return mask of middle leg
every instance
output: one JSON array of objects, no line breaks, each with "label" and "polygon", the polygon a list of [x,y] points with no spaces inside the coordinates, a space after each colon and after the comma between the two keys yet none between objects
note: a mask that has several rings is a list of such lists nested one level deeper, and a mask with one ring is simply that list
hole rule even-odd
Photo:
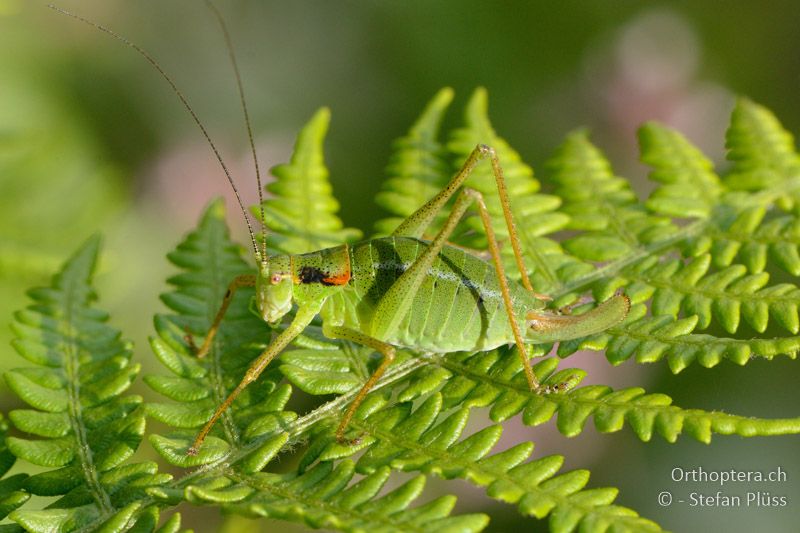
[{"label": "middle leg", "polygon": [[379,366],[367,380],[354,398],[341,420],[336,432],[336,440],[341,443],[348,443],[344,438],[344,433],[358,406],[362,403],[364,398],[373,387],[395,359],[396,349],[389,344],[349,328],[338,326],[329,326],[323,322],[323,333],[330,338],[348,340],[372,348],[383,355],[383,360]]}]

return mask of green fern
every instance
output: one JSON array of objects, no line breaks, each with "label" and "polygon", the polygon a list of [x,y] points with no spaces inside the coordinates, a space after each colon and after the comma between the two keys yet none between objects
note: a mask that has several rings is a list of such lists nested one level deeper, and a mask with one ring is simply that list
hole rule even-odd
[{"label": "green fern", "polygon": [[[27,474],[19,473],[0,480],[0,519],[5,519],[9,513],[13,511],[25,503],[30,498],[30,494],[24,490],[25,481],[29,478]],[[7,422],[4,418],[0,417],[0,436],[2,436],[2,444],[0,444],[0,476],[5,476],[15,463],[17,458],[9,449],[5,441],[6,439],[9,427]],[[12,531],[19,529],[10,525],[5,526],[0,526],[0,531]]]},{"label": "green fern", "polygon": [[7,385],[33,409],[11,410],[10,417],[17,429],[38,438],[7,437],[8,450],[17,457],[47,470],[26,478],[20,486],[30,494],[59,498],[43,510],[18,509],[9,516],[29,531],[70,531],[81,529],[125,530],[131,527],[146,528],[158,522],[159,508],[142,504],[147,488],[167,482],[172,476],[158,473],[156,464],[151,462],[131,463],[127,461],[138,447],[145,430],[145,420],[140,397],[122,395],[138,374],[140,364],[132,364],[129,343],[120,339],[120,333],[107,325],[107,314],[91,306],[96,297],[90,284],[97,257],[99,238],[92,238],[80,248],[53,279],[50,287],[31,290],[29,295],[33,302],[27,309],[16,314],[13,329],[16,335],[13,345],[18,353],[36,366],[14,369],[5,374]]},{"label": "green fern", "polygon": [[303,253],[336,245],[349,240],[357,239],[362,235],[359,230],[345,227],[336,215],[339,205],[331,193],[331,187],[328,181],[328,171],[323,162],[322,144],[330,122],[330,111],[322,107],[311,119],[298,137],[291,163],[276,166],[271,170],[277,179],[265,188],[275,196],[264,202],[265,223],[274,233],[270,243],[276,250],[285,253]]},{"label": "green fern", "polygon": [[268,341],[270,332],[265,323],[248,311],[248,303],[253,291],[243,290],[237,293],[229,314],[207,358],[201,361],[195,358],[185,340],[188,335],[202,335],[209,329],[217,310],[215,302],[221,301],[230,280],[237,275],[248,271],[248,265],[240,258],[240,249],[230,241],[223,222],[224,210],[220,202],[215,202],[207,211],[197,231],[191,234],[168,258],[185,271],[169,280],[177,289],[161,298],[175,314],[156,316],[155,324],[159,336],[151,339],[151,345],[157,357],[172,374],[168,376],[155,375],[144,378],[148,385],[156,391],[180,403],[150,403],[147,407],[148,414],[156,419],[182,430],[168,436],[151,435],[150,441],[159,453],[182,466],[192,466],[219,459],[229,451],[229,443],[235,446],[246,437],[249,425],[264,416],[273,417],[273,410],[282,416],[291,416],[279,413],[291,394],[287,385],[279,386],[275,373],[265,376],[263,383],[249,388],[246,394],[223,419],[218,427],[224,431],[225,439],[212,437],[197,457],[186,456],[185,451],[197,427],[210,417],[216,406],[227,396],[227,392],[241,377],[248,364],[258,353],[258,349],[246,345]]},{"label": "green fern", "polygon": [[[567,437],[581,434],[590,418],[601,434],[627,429],[644,442],[658,434],[669,443],[684,435],[708,444],[714,435],[764,436],[800,433],[800,418],[764,419],[676,406],[670,397],[636,387],[580,386],[585,370],[559,367],[559,360],[583,349],[602,351],[610,363],[664,361],[675,374],[695,362],[711,368],[724,359],[743,365],[753,358],[795,357],[800,345],[800,290],[790,282],[771,283],[771,275],[800,275],[797,205],[799,160],[790,137],[768,111],[744,99],[737,104],[728,136],[730,172],[719,178],[709,161],[679,133],[651,122],[640,130],[641,155],[658,187],[642,202],[581,130],[569,135],[550,161],[541,184],[512,148],[496,134],[488,119],[486,91],[478,89],[467,104],[464,125],[440,138],[440,125],[454,94],[448,88],[437,94],[406,136],[397,141],[378,202],[391,213],[374,227],[383,235],[434,194],[477,143],[492,144],[501,156],[526,257],[538,289],[554,295],[553,307],[577,314],[609,296],[622,288],[634,303],[625,322],[591,337],[560,343],[555,353],[533,367],[541,383],[571,383],[564,394],[531,395],[518,358],[507,347],[480,353],[422,354],[404,350],[357,412],[350,426],[362,435],[357,444],[341,445],[333,435],[341,413],[378,361],[367,349],[324,338],[316,322],[225,412],[196,457],[185,454],[193,437],[275,332],[251,311],[252,288],[238,291],[206,359],[193,357],[193,344],[207,332],[231,278],[252,271],[226,229],[222,203],[212,202],[195,230],[167,257],[180,272],[168,280],[173,289],[161,297],[169,311],[156,316],[151,348],[168,373],[145,376],[146,384],[167,400],[154,400],[141,409],[139,397],[121,396],[138,371],[127,346],[93,307],[90,282],[98,243],[91,239],[66,265],[49,289],[30,292],[34,302],[15,322],[16,349],[38,367],[11,371],[6,378],[13,390],[36,409],[10,412],[16,428],[41,438],[8,437],[8,449],[16,456],[49,470],[28,477],[23,474],[0,481],[3,510],[21,506],[30,493],[61,497],[44,510],[19,508],[9,515],[17,523],[32,530],[156,530],[160,512],[183,503],[215,506],[243,516],[279,518],[321,528],[355,531],[479,531],[488,524],[485,514],[452,514],[456,496],[440,495],[417,504],[429,477],[463,480],[484,490],[489,498],[515,506],[520,515],[547,520],[551,531],[662,531],[659,525],[615,503],[617,488],[592,487],[588,470],[562,471],[564,456],[534,456],[534,442],[519,442],[497,451],[506,420],[519,416],[530,427],[552,422]],[[357,238],[359,232],[342,227],[321,152],[330,114],[321,109],[301,132],[290,164],[277,167],[265,209],[273,249],[297,254]],[[144,433],[144,414],[168,426],[148,439],[167,464],[192,469],[174,479],[157,472],[155,464],[126,462]],[[486,195],[501,239],[507,239],[489,167],[481,164],[468,183]],[[485,245],[482,227],[471,216],[454,240],[457,245],[478,249]],[[305,415],[285,409],[298,388],[318,401]],[[178,531],[180,517],[173,513],[160,530]],[[551,344],[531,348],[538,357],[552,352]],[[295,459],[277,470],[272,462],[288,455]],[[477,410],[486,410],[491,422],[478,423]]]},{"label": "green fern", "polygon": [[[376,223],[376,232],[381,235],[388,235],[406,218],[437,193],[445,185],[449,175],[449,166],[445,160],[445,150],[438,140],[440,124],[454,94],[452,89],[446,88],[439,91],[410,130],[406,136],[395,141],[392,157],[386,170],[388,176],[376,198],[377,203],[395,216],[382,219]],[[434,227],[439,227],[445,218],[440,215]]]}]

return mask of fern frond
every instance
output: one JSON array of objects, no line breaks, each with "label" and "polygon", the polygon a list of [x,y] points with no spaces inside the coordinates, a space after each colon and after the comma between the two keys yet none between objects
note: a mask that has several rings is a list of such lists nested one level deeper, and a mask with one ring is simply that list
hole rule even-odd
[{"label": "fern frond", "polygon": [[665,359],[673,373],[678,373],[694,362],[709,369],[725,359],[739,365],[744,365],[756,357],[770,359],[780,355],[795,359],[800,348],[800,336],[759,339],[741,339],[694,333],[698,320],[697,314],[679,319],[666,315],[641,317],[637,314],[624,324],[588,338],[560,343],[557,355],[565,357],[579,350],[605,350],[605,356],[610,363],[617,365],[633,357],[639,363],[651,363]]},{"label": "fern frond", "polygon": [[765,205],[743,207],[736,215],[719,221],[708,229],[702,237],[690,241],[686,248],[688,254],[695,255],[706,252],[711,253],[715,267],[725,267],[737,262],[747,267],[748,271],[755,274],[764,271],[770,263],[794,276],[800,276],[800,223],[794,215],[772,215],[767,219],[768,210]]},{"label": "fern frond", "polygon": [[[756,191],[766,189],[798,177],[800,173],[800,158],[795,149],[793,136],[783,128],[778,120],[769,110],[747,99],[742,98],[738,101],[731,118],[731,124],[726,136],[726,146],[728,150],[728,158],[733,164],[730,172],[724,179],[725,185],[733,190]],[[797,186],[792,186],[792,194],[781,195],[781,203],[785,208],[794,203],[793,199],[797,194]]]},{"label": "fern frond", "polygon": [[[709,442],[713,433],[747,435],[796,434],[800,429],[800,419],[764,420],[672,406],[669,397],[659,394],[646,394],[640,387],[613,391],[610,387],[594,386],[577,388],[564,395],[531,396],[516,357],[506,350],[471,355],[440,357],[426,356],[427,365],[402,381],[408,385],[399,394],[400,403],[389,403],[381,396],[372,395],[351,424],[363,436],[356,446],[343,446],[333,439],[329,428],[323,433],[318,430],[312,439],[315,444],[301,461],[301,470],[318,461],[336,461],[360,452],[355,470],[367,475],[385,467],[436,474],[446,478],[461,477],[488,489],[489,496],[520,505],[521,512],[538,517],[551,516],[551,529],[570,531],[585,520],[585,525],[601,523],[627,531],[658,530],[656,525],[638,517],[633,512],[611,505],[617,492],[612,489],[584,489],[589,477],[585,470],[554,477],[564,458],[550,457],[525,463],[533,448],[531,443],[520,444],[506,452],[488,455],[500,436],[501,426],[492,426],[466,438],[461,438],[472,406],[491,406],[491,418],[499,423],[521,412],[526,425],[544,424],[557,415],[559,430],[570,437],[580,433],[589,417],[593,417],[597,428],[602,432],[619,431],[626,421],[641,440],[649,440],[656,431],[671,443],[684,431],[701,442]],[[550,359],[537,365],[536,370],[543,383],[560,382],[575,371],[555,372],[555,361]],[[414,399],[432,391],[436,391],[415,408]]]},{"label": "fern frond", "polygon": [[17,509],[9,517],[30,531],[68,531],[103,527],[108,531],[118,531],[128,523],[156,525],[159,509],[140,505],[146,489],[166,482],[171,476],[158,473],[155,462],[127,463],[142,439],[145,423],[140,396],[122,396],[138,374],[139,365],[131,363],[130,344],[120,338],[120,333],[106,324],[109,315],[91,306],[96,297],[90,284],[98,254],[99,238],[91,238],[69,259],[47,288],[34,289],[28,293],[33,302],[27,309],[16,314],[13,329],[16,336],[13,345],[18,353],[36,366],[11,370],[5,374],[6,382],[17,395],[34,408],[14,410],[9,415],[16,428],[39,438],[7,437],[8,449],[16,456],[47,470],[24,479],[22,487],[32,494],[61,497],[43,510]]},{"label": "fern frond", "polygon": [[784,283],[767,286],[769,279],[769,273],[748,274],[745,266],[736,264],[717,271],[710,271],[711,255],[704,254],[685,263],[680,260],[670,260],[659,262],[654,258],[641,262],[636,268],[626,270],[626,278],[636,283],[633,293],[650,292],[652,296],[650,306],[653,316],[666,315],[677,317],[682,310],[684,316],[698,316],[697,329],[707,329],[713,317],[728,333],[736,333],[743,318],[758,333],[766,331],[770,317],[786,330],[796,334],[800,328],[797,311],[800,303],[800,290],[793,284]]},{"label": "fern frond", "polygon": [[222,505],[229,511],[252,517],[269,517],[304,523],[310,527],[351,531],[403,532],[454,531],[476,532],[482,530],[488,522],[488,516],[480,514],[449,515],[457,501],[451,496],[443,496],[417,507],[409,507],[422,493],[425,483],[425,476],[418,476],[382,495],[378,496],[390,477],[390,469],[383,467],[353,483],[355,471],[352,461],[342,461],[335,466],[330,462],[322,462],[304,472],[283,475],[260,472],[246,475],[229,469],[224,476],[216,475],[197,480],[181,491],[158,491],[163,498],[185,498],[192,503]]},{"label": "fern frond", "polygon": [[[745,436],[800,433],[800,419],[758,419],[672,406],[670,397],[662,394],[645,395],[644,390],[633,388],[616,391],[604,386],[577,387],[564,394],[531,395],[528,388],[520,365],[511,352],[498,351],[461,356],[452,355],[440,361],[439,366],[460,377],[441,386],[445,406],[491,406],[490,417],[498,423],[522,412],[524,424],[536,426],[549,421],[554,415],[558,414],[557,428],[566,436],[575,436],[581,432],[589,416],[593,416],[597,429],[602,432],[616,432],[627,422],[639,438],[648,441],[655,430],[671,443],[685,429],[692,438],[709,443],[712,433],[737,434]],[[557,361],[551,358],[537,364],[534,369],[542,383],[578,382],[585,373],[576,369],[556,371]]]},{"label": "fern frond", "polygon": [[[310,394],[342,394],[360,386],[368,377],[369,373],[365,365],[358,366],[356,358],[362,360],[370,353],[347,345],[333,345],[328,349],[290,349],[280,355],[281,363],[280,369],[283,374],[293,385]],[[347,353],[351,349],[353,353]]]},{"label": "fern frond", "polygon": [[224,220],[225,211],[221,201],[215,201],[205,212],[196,231],[192,233],[167,257],[183,271],[168,280],[175,290],[162,296],[162,300],[174,313],[155,316],[157,336],[150,340],[155,355],[173,375],[147,375],[144,380],[151,388],[171,399],[174,403],[148,403],[147,414],[177,429],[167,436],[151,435],[150,442],[168,462],[181,466],[192,466],[216,461],[252,438],[259,428],[272,422],[279,424],[294,418],[294,414],[282,410],[291,393],[289,385],[278,385],[279,375],[274,371],[265,372],[261,379],[249,387],[225,414],[197,456],[187,456],[186,452],[195,434],[241,378],[249,364],[259,353],[259,348],[270,338],[270,330],[264,321],[249,311],[249,302],[253,295],[252,288],[238,289],[206,359],[196,359],[186,338],[186,334],[201,335],[208,331],[230,282],[235,276],[249,272],[249,268],[240,255],[240,248],[231,241]]},{"label": "fern frond", "polygon": [[[441,190],[448,181],[450,172],[449,164],[445,159],[444,149],[438,139],[441,121],[453,97],[453,90],[448,87],[439,91],[428,104],[422,114],[404,137],[398,139],[394,142],[392,156],[386,169],[387,177],[376,197],[376,202],[392,215],[377,222],[374,228],[379,235],[388,235],[406,218]],[[442,222],[441,217],[434,224],[434,228],[439,228]]]},{"label": "fern frond", "polygon": [[[279,373],[271,371],[235,404],[197,459],[184,456],[191,436],[238,379],[257,348],[267,343],[269,332],[247,309],[248,290],[234,300],[210,361],[195,361],[183,336],[184,328],[201,335],[208,327],[230,278],[247,270],[225,232],[221,214],[209,211],[198,230],[170,258],[187,271],[172,280],[177,290],[165,299],[176,315],[158,320],[159,338],[153,342],[159,357],[178,377],[147,378],[150,384],[179,403],[150,406],[153,415],[180,430],[151,440],[169,462],[183,466],[205,464],[203,470],[149,492],[161,506],[187,502],[223,505],[233,512],[301,521],[312,527],[414,529],[423,525],[409,517],[426,516],[442,527],[454,523],[482,528],[484,517],[450,517],[451,496],[400,514],[413,498],[403,498],[403,507],[389,508],[391,523],[372,514],[389,499],[373,499],[394,469],[461,478],[486,488],[488,496],[517,505],[522,514],[548,519],[553,531],[589,530],[658,531],[659,526],[614,503],[616,489],[587,488],[588,471],[559,473],[563,457],[531,458],[533,443],[521,443],[504,452],[493,452],[502,426],[492,425],[467,436],[462,435],[472,407],[486,408],[496,424],[520,414],[525,425],[541,425],[555,419],[559,430],[570,437],[581,433],[590,417],[600,432],[615,432],[627,425],[644,442],[657,433],[672,443],[683,433],[705,443],[715,434],[751,436],[799,433],[800,419],[768,420],[679,407],[667,396],[635,387],[616,391],[606,386],[575,387],[585,373],[577,369],[556,370],[557,359],[545,359],[534,368],[543,384],[569,383],[573,388],[564,394],[531,395],[518,359],[507,349],[471,354],[427,355],[403,350],[375,393],[370,394],[355,415],[350,429],[362,435],[359,444],[343,445],[334,440],[333,429],[343,408],[370,373],[369,351],[323,339],[316,324],[281,355],[280,371],[294,386],[314,395],[335,393],[343,395],[300,417],[284,410],[291,389],[278,385]],[[486,94],[479,90],[467,106],[467,126],[451,134],[448,148],[460,161],[480,141],[496,147],[504,166],[525,252],[537,271],[535,279],[554,290],[557,305],[576,303],[568,312],[578,315],[593,304],[580,305],[579,294],[590,290],[599,302],[622,287],[634,302],[627,321],[604,332],[558,345],[561,358],[583,348],[602,350],[613,364],[634,357],[641,363],[665,359],[675,373],[693,362],[712,367],[725,358],[742,365],[754,356],[794,355],[800,347],[797,307],[800,296],[794,284],[771,284],[763,254],[778,255],[767,241],[776,231],[792,246],[793,215],[767,216],[774,203],[791,187],[789,180],[762,189],[752,198],[732,190],[716,176],[708,161],[679,134],[653,124],[642,129],[643,159],[654,167],[652,178],[662,184],[645,203],[638,201],[626,181],[615,176],[602,153],[580,132],[570,135],[551,163],[556,197],[541,196],[529,167],[493,131],[486,115]],[[397,148],[390,167],[393,179],[380,200],[395,216],[405,216],[448,177],[442,170],[437,128],[452,95],[440,93]],[[286,447],[306,440],[310,443],[295,472],[275,475],[261,471]],[[763,334],[772,320],[794,336],[746,339],[702,333],[714,320],[732,335],[742,333],[742,323]],[[505,229],[489,167],[480,165],[468,183],[489,197],[500,231]],[[747,243],[735,249],[721,241],[736,234],[768,247],[766,251],[750,252]],[[473,247],[482,243],[473,219],[456,243]],[[565,242],[566,251],[545,234],[564,228],[579,232]],[[402,187],[410,182],[426,186],[412,194]],[[357,496],[365,485],[374,487],[366,499]],[[552,346],[535,346],[534,354],[545,355]],[[696,218],[681,226],[668,217]],[[389,218],[380,227],[390,230],[397,220]],[[683,203],[683,194],[694,196],[696,201]],[[750,258],[751,269],[735,261]],[[788,251],[782,264],[793,267]]]},{"label": "fern frond", "polygon": [[[591,288],[596,301],[607,298],[622,288],[635,303],[626,323],[587,339],[578,339],[559,345],[559,355],[565,356],[580,348],[604,349],[609,360],[615,364],[634,356],[639,363],[666,359],[675,373],[696,361],[710,368],[725,358],[742,365],[755,355],[770,358],[782,354],[795,358],[798,346],[800,292],[794,283],[770,283],[770,263],[791,273],[800,271],[800,257],[795,236],[796,215],[782,214],[776,209],[792,205],[797,176],[790,178],[796,156],[790,137],[770,113],[750,102],[741,101],[734,112],[729,138],[735,174],[783,176],[762,182],[754,194],[730,190],[727,179],[719,181],[704,157],[676,133],[656,125],[646,125],[640,132],[644,160],[655,167],[652,177],[676,189],[657,188],[646,205],[652,211],[698,219],[679,228],[648,215],[647,238],[635,248],[631,248],[588,275],[573,277],[565,287],[579,293]],[[712,319],[730,334],[741,334],[743,323],[757,333],[765,333],[772,322],[792,334],[784,337],[727,338],[698,332],[712,326]],[[581,142],[582,150],[573,149],[567,168],[589,161],[588,169],[605,169],[601,156]],[[618,209],[640,210],[640,204],[627,198],[625,207],[612,206],[613,219],[624,219],[627,215]],[[570,249],[582,257],[606,247],[602,240],[586,240],[587,251]],[[753,155],[771,151],[775,160]],[[735,186],[743,185],[740,178],[734,178]],[[694,196],[693,201],[680,195]]]},{"label": "fern frond", "polygon": [[[534,446],[527,442],[504,452],[488,455],[500,437],[500,426],[493,426],[459,441],[469,415],[468,402],[454,411],[443,400],[443,394],[432,394],[416,409],[412,408],[414,398],[423,391],[419,384],[434,382],[441,386],[443,374],[434,372],[436,379],[410,375],[413,370],[430,374],[438,361],[430,360],[427,366],[411,365],[393,369],[390,380],[408,384],[399,397],[409,399],[398,404],[390,404],[381,394],[372,394],[362,406],[352,426],[362,434],[359,444],[344,446],[335,441],[329,421],[335,423],[343,405],[353,397],[348,394],[281,428],[277,427],[250,443],[250,447],[260,448],[269,443],[271,460],[286,441],[284,437],[289,434],[292,440],[309,437],[311,444],[295,474],[283,475],[260,473],[250,467],[246,448],[233,453],[224,462],[215,464],[172,485],[151,490],[150,494],[163,505],[172,505],[185,500],[197,504],[223,505],[231,511],[252,516],[266,516],[304,522],[313,527],[334,528],[347,531],[360,528],[376,528],[389,531],[418,530],[422,524],[414,519],[424,510],[435,532],[455,524],[468,530],[478,530],[486,523],[482,514],[445,518],[455,500],[449,496],[403,514],[385,502],[397,499],[394,492],[367,504],[390,476],[390,470],[420,471],[449,479],[460,477],[486,488],[491,497],[518,505],[522,513],[538,517],[549,516],[553,531],[570,531],[579,525],[592,531],[603,531],[610,527],[623,531],[660,531],[659,527],[628,509],[611,505],[616,496],[616,489],[582,489],[588,481],[588,471],[577,471],[556,475],[564,459],[556,456],[526,462]],[[346,457],[355,453],[363,453],[354,466]],[[414,498],[425,480],[419,477],[415,482]],[[401,489],[406,506],[411,500],[404,485]],[[367,476],[352,485],[355,472]]]},{"label": "fern frond", "polygon": [[[516,504],[523,515],[541,518],[549,517],[551,531],[571,531],[577,528],[593,529],[595,524],[622,531],[662,531],[655,523],[639,517],[629,509],[612,505],[617,493],[615,489],[584,489],[589,479],[589,471],[579,470],[558,474],[565,458],[556,455],[529,460],[535,445],[529,442],[520,443],[504,451],[490,454],[502,435],[502,425],[492,425],[462,439],[470,413],[468,405],[448,409],[440,392],[429,396],[416,407],[408,401],[377,409],[371,404],[369,416],[353,424],[364,436],[355,450],[363,453],[356,463],[356,471],[369,476],[388,468],[434,474],[446,479],[461,478],[485,488],[490,497],[508,503]],[[319,460],[321,464],[353,453],[353,447],[342,446],[328,435],[323,437],[329,443],[313,447],[301,461],[301,466]],[[417,372],[430,372],[426,369]]]},{"label": "fern frond", "polygon": [[[524,463],[534,447],[530,442],[517,445],[510,451],[489,455],[500,436],[501,426],[492,426],[462,439],[471,406],[490,407],[490,418],[499,423],[521,413],[526,425],[541,425],[558,415],[557,428],[568,437],[579,434],[590,416],[600,432],[616,432],[627,422],[641,440],[648,441],[656,431],[671,443],[683,432],[702,442],[709,442],[713,433],[747,436],[800,433],[800,419],[767,420],[672,406],[670,397],[660,394],[646,394],[640,387],[616,391],[604,386],[579,387],[565,394],[531,396],[517,357],[507,349],[484,353],[423,357],[426,365],[401,378],[396,404],[377,392],[369,396],[350,425],[361,437],[356,445],[341,445],[333,437],[331,424],[318,424],[330,416],[336,422],[342,397],[317,411],[328,413],[314,425],[290,423],[285,429],[293,439],[310,430],[312,446],[300,462],[300,473],[318,462],[340,461],[358,453],[356,472],[369,475],[384,467],[435,474],[448,479],[459,477],[487,488],[489,496],[519,505],[521,513],[541,518],[549,515],[553,531],[567,531],[600,523],[625,531],[658,530],[657,526],[629,510],[612,505],[617,492],[612,489],[585,489],[589,472],[579,471],[555,476],[564,458],[554,456]],[[583,376],[579,370],[556,371],[556,361],[550,358],[534,367],[542,383],[557,383]],[[278,428],[260,438],[274,438],[281,434]]]},{"label": "fern frond", "polygon": [[[0,480],[0,519],[5,519],[8,514],[23,505],[30,498],[30,494],[24,490],[24,484],[28,476],[27,474],[19,473]],[[16,462],[16,458],[8,448],[6,442],[9,426],[4,416],[0,415],[0,477],[4,477]]]},{"label": "fern frond", "polygon": [[599,150],[589,142],[587,132],[582,130],[570,134],[547,165],[551,172],[550,179],[555,185],[555,193],[563,199],[562,211],[570,215],[569,229],[580,230],[579,234],[564,241],[564,248],[581,259],[595,262],[612,260],[630,253],[670,233],[673,229],[667,218],[650,215],[639,202],[627,181],[614,175],[610,164]]},{"label": "fern frond", "polygon": [[[330,110],[321,107],[302,129],[298,137],[290,163],[276,166],[271,170],[276,179],[265,188],[275,196],[264,201],[266,224],[272,232],[271,246],[282,253],[303,253],[333,246],[359,238],[362,232],[353,228],[345,228],[336,214],[340,206],[332,194],[332,189],[328,180],[328,170],[324,165],[323,144],[330,120]],[[259,210],[253,211],[260,215]]]},{"label": "fern frond", "polygon": [[[795,204],[798,186],[795,181],[800,172],[800,159],[794,147],[793,138],[767,109],[745,99],[740,99],[732,115],[731,124],[727,134],[728,158],[734,165],[721,183],[717,182],[708,162],[676,133],[655,125],[647,125],[640,132],[643,160],[657,168],[650,177],[661,180],[663,172],[672,173],[665,165],[679,165],[669,157],[680,152],[670,147],[676,137],[681,150],[689,153],[682,158],[677,171],[684,176],[667,191],[656,190],[648,202],[648,207],[678,216],[709,216],[708,205],[716,199],[715,210],[705,229],[682,244],[682,250],[688,257],[710,253],[715,267],[722,268],[738,262],[746,266],[751,273],[761,273],[770,261],[795,276],[800,275],[800,259],[795,216],[777,216],[772,207],[787,209]],[[757,192],[742,194],[741,190]],[[654,146],[655,139],[662,146]]]},{"label": "fern frond", "polygon": [[714,172],[712,163],[679,132],[650,121],[641,127],[638,132],[642,161],[654,168],[649,176],[651,180],[658,182],[659,186],[652,193],[646,203],[647,208],[653,212],[674,217],[688,217],[706,218],[710,216],[721,192],[720,179]]}]

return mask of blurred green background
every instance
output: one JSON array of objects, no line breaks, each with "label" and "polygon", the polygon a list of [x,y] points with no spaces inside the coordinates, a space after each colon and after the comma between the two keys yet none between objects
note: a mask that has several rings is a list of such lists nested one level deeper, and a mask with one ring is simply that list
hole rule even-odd
[{"label": "blurred green background", "polygon": [[[724,168],[724,132],[735,95],[744,94],[772,109],[790,131],[800,131],[800,31],[800,4],[794,1],[752,2],[551,2],[421,1],[319,2],[220,1],[236,46],[263,166],[268,167],[288,159],[294,135],[319,105],[331,106],[334,116],[326,147],[334,187],[345,223],[369,231],[380,214],[372,199],[381,182],[392,139],[402,135],[434,92],[447,84],[458,94],[447,124],[459,124],[461,106],[475,86],[487,86],[494,126],[546,180],[543,163],[568,130],[587,125],[619,174],[631,178],[640,194],[647,195],[646,168],[638,163],[634,129],[644,120],[656,119],[678,128]],[[163,255],[182,237],[211,198],[230,193],[208,147],[166,84],[136,53],[90,27],[53,12],[39,2],[0,0],[0,315],[7,324],[13,310],[24,305],[23,289],[45,282],[57,265],[91,233],[102,232],[107,240],[97,286],[114,324],[136,343],[136,354],[146,367],[154,363],[145,341],[169,269]],[[619,502],[673,530],[792,531],[800,517],[800,441],[795,437],[750,440],[718,437],[707,447],[685,437],[671,446],[658,437],[644,446],[628,430],[600,437],[591,427],[578,439],[565,439],[551,429],[520,428],[507,432],[506,446],[525,438],[537,442],[537,455],[564,453],[567,467],[592,469],[591,486],[619,486]],[[210,12],[197,1],[63,1],[58,4],[113,28],[153,53],[186,93],[232,167],[248,203],[254,203],[255,189],[234,81],[221,36]],[[726,363],[712,370],[693,367],[673,378],[664,365],[611,367],[595,353],[569,362],[589,369],[591,382],[619,386],[645,385],[649,391],[670,393],[678,405],[768,417],[797,417],[797,364],[791,360],[755,361],[743,369]],[[669,471],[675,468],[786,470],[787,483],[723,487],[736,494],[756,489],[789,498],[784,508],[706,509],[657,505],[658,492],[716,491],[718,487],[672,483]],[[483,511],[492,515],[491,531],[543,528],[462,483],[428,485],[462,491],[458,511]],[[2,328],[0,370],[21,364],[7,344],[11,333]],[[216,518],[189,511],[186,522],[200,531],[217,531]],[[268,526],[238,520],[225,526],[230,531]],[[241,220],[229,199],[230,219],[243,243]],[[4,388],[0,403],[3,412],[17,405]]]}]

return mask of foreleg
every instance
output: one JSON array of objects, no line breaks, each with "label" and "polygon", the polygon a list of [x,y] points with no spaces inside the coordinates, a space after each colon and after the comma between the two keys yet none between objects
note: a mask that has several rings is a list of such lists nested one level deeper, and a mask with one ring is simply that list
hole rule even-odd
[{"label": "foreleg", "polygon": [[202,345],[195,355],[200,359],[206,356],[217,333],[226,312],[234,296],[237,289],[241,287],[246,287],[255,286],[256,280],[256,275],[240,275],[235,277],[229,285],[222,302]]},{"label": "foreleg", "polygon": [[286,329],[279,334],[259,356],[253,361],[240,382],[224,401],[219,405],[212,416],[197,435],[193,444],[188,451],[188,455],[196,455],[204,440],[216,422],[245,388],[251,383],[256,380],[271,361],[296,337],[304,330],[321,308],[321,302],[315,305],[299,308],[294,319]]}]

